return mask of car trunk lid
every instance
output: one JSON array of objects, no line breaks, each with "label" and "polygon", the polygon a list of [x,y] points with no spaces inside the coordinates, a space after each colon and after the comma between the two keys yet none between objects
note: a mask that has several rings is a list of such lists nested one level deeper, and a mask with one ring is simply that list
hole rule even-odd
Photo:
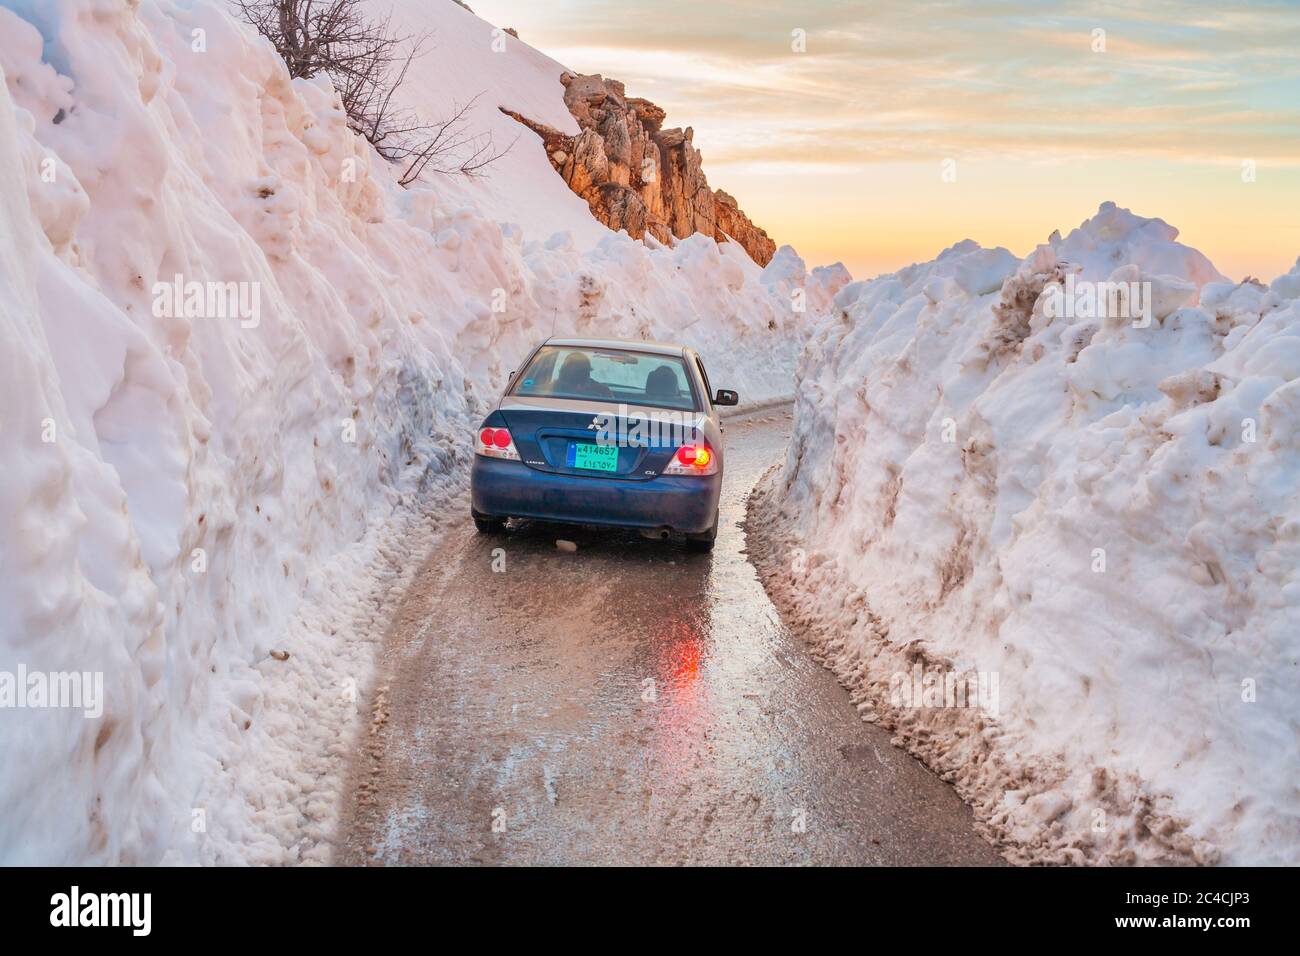
[{"label": "car trunk lid", "polygon": [[[689,430],[700,423],[700,413],[641,406],[621,406],[602,401],[581,402],[565,399],[508,397],[499,409],[524,464],[539,471],[623,480],[647,480],[660,474]],[[616,448],[616,453],[592,450],[601,446]]]}]

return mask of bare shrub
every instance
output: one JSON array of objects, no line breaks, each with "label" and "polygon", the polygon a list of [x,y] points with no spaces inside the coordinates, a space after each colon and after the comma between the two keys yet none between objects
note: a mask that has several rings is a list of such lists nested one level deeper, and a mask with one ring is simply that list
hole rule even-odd
[{"label": "bare shrub", "polygon": [[406,80],[412,63],[421,55],[428,36],[399,34],[393,26],[391,15],[368,17],[364,0],[234,0],[245,20],[272,43],[294,79],[326,74],[338,92],[352,129],[367,139],[384,158],[405,168],[399,180],[403,186],[414,182],[426,171],[475,175],[510,150],[510,146],[497,150],[489,133],[475,134],[468,126],[467,116],[475,100],[456,106],[450,118],[428,124],[416,112],[396,106],[396,95]]}]

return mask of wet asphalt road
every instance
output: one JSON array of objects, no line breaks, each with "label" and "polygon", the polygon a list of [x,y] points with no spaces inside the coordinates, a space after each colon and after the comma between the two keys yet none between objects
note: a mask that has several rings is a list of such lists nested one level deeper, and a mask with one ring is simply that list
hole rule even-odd
[{"label": "wet asphalt road", "polygon": [[[785,628],[744,555],[744,498],[763,471],[783,454],[791,423],[780,410],[726,427],[727,455],[719,536],[713,555],[690,555],[679,542],[648,541],[635,534],[531,524],[498,537],[478,536],[466,514],[419,573],[396,615],[376,684],[371,725],[355,758],[335,862],[350,864],[992,864],[1001,860],[972,829],[971,815],[947,785],[889,742],[889,733],[860,721],[845,692]],[[576,542],[576,554],[556,549],[557,537]]]}]

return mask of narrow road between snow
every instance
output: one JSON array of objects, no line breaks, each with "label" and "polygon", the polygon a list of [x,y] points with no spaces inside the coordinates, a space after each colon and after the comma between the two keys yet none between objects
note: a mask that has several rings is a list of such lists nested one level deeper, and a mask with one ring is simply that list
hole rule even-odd
[{"label": "narrow road between snow", "polygon": [[[335,862],[351,864],[997,864],[1000,857],[973,830],[971,815],[950,788],[889,741],[889,733],[861,721],[843,689],[785,628],[745,556],[744,500],[763,471],[784,453],[791,425],[787,408],[727,424],[726,473],[718,541],[712,555],[689,555],[680,543],[644,540],[635,534],[531,525],[496,538],[477,535],[466,512],[417,576],[394,617],[373,695],[371,720],[352,768]],[[557,537],[577,543],[576,553],[557,549]]]}]

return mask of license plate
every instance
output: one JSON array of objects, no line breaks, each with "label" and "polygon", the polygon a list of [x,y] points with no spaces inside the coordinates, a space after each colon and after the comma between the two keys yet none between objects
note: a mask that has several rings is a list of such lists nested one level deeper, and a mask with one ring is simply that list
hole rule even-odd
[{"label": "license plate", "polygon": [[617,471],[619,448],[615,445],[604,445],[585,443],[569,442],[567,450],[567,467],[609,472]]}]

